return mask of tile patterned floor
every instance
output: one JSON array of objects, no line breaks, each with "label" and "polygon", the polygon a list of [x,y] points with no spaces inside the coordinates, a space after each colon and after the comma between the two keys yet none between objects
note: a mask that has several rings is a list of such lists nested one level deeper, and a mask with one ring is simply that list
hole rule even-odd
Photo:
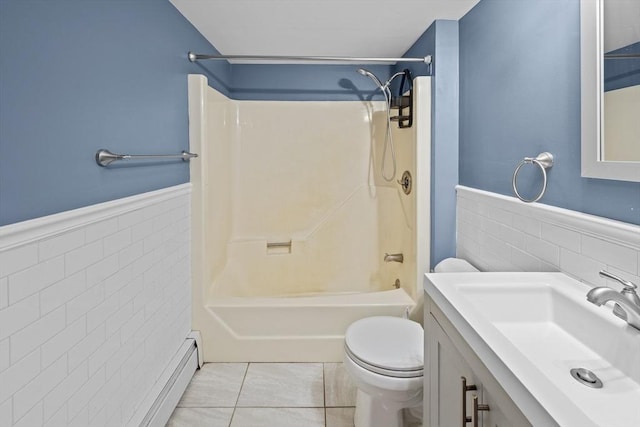
[{"label": "tile patterned floor", "polygon": [[197,371],[169,420],[166,427],[353,427],[353,420],[356,391],[341,363],[210,363]]}]

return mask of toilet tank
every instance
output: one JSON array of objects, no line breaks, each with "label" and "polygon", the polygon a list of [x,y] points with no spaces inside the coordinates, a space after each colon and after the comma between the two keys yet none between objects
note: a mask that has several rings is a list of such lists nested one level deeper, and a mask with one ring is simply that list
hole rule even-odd
[{"label": "toilet tank", "polygon": [[447,273],[470,272],[476,272],[480,271],[464,259],[454,258],[446,258],[437,264],[434,269],[434,273]]}]

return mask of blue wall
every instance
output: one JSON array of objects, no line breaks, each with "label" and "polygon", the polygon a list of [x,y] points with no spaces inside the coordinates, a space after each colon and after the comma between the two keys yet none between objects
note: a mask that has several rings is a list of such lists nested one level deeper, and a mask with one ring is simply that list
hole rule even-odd
[{"label": "blue wall", "polygon": [[[187,73],[207,74],[210,85],[230,97],[238,99],[335,100],[382,99],[371,80],[355,72],[362,65],[231,65],[225,61],[203,61],[193,64],[186,60],[187,51],[213,54],[218,53],[167,0],[116,1],[112,0],[0,0],[0,164],[0,226],[187,182],[189,178],[188,165],[180,161],[161,164],[149,162],[100,168],[92,160],[96,150],[102,148],[124,153],[178,153],[188,146]],[[363,65],[384,81],[391,75],[391,65]]]},{"label": "blue wall", "polygon": [[[555,155],[555,164],[549,174],[548,192],[540,202],[640,225],[640,183],[582,178],[580,174],[580,65],[579,0],[535,0],[519,1],[483,0],[460,21],[460,184],[512,196],[511,177],[515,166],[524,156],[534,156],[543,151],[549,151]],[[525,188],[528,181],[532,187],[541,185],[539,176],[526,173],[522,176],[523,190],[529,197],[537,188]]]},{"label": "blue wall", "polygon": [[58,0],[52,1],[0,0],[0,225],[11,223],[186,182],[189,178],[188,165],[180,161],[168,164],[104,169],[97,166],[93,159],[96,149],[103,148],[126,153],[177,153],[188,148],[187,73],[204,73],[209,76],[210,84],[223,92],[228,92],[229,65],[225,63],[192,64],[185,59],[189,49],[211,52],[215,49],[166,0],[110,1]]},{"label": "blue wall", "polygon": [[230,95],[233,99],[248,100],[291,100],[302,101],[315,100],[348,101],[370,99],[383,100],[382,92],[378,90],[370,78],[357,73],[357,68],[364,68],[372,72],[383,82],[391,75],[392,65],[369,64],[333,65],[282,64],[282,65],[233,64]]},{"label": "blue wall", "polygon": [[[456,239],[455,216],[456,196],[454,187],[458,182],[458,133],[459,125],[458,116],[459,112],[458,101],[458,21],[436,20],[404,55],[420,57],[427,55],[432,55],[433,64],[432,77],[431,178],[431,267],[435,265],[444,258],[455,256],[455,245]],[[429,69],[424,63],[400,64],[396,72],[408,67],[414,76],[429,75]]]},{"label": "blue wall", "polygon": [[[355,100],[379,96],[368,79],[354,72],[359,65],[230,65],[223,61],[187,62],[186,51],[213,53],[217,51],[165,0],[114,1],[110,0],[1,0],[0,9],[0,225],[7,224],[186,182],[189,168],[180,162],[105,169],[96,166],[92,157],[98,148],[134,153],[177,153],[188,146],[186,75],[193,72],[208,75],[210,85],[235,99]],[[459,80],[458,75],[458,22],[436,21],[405,55],[434,55],[433,103],[432,264],[453,253],[455,238],[453,223],[454,189],[458,174],[461,184],[510,195],[510,177],[519,159],[549,149],[556,157],[556,165],[550,172],[549,190],[542,202],[633,223],[640,223],[640,184],[580,178],[579,0],[530,0],[514,2],[483,0],[459,22]],[[408,66],[415,76],[429,74],[426,65],[405,63],[398,66],[364,65],[384,80],[394,71]],[[531,180],[531,193],[539,183],[538,176],[523,174],[523,186]],[[460,135],[459,156],[456,132]],[[455,160],[459,157],[459,172]]]}]

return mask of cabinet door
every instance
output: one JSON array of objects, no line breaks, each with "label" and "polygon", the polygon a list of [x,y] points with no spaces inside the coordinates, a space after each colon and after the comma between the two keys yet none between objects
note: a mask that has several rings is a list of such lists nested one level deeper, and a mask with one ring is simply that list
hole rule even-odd
[{"label": "cabinet door", "polygon": [[[463,399],[462,384],[461,378],[465,377],[468,385],[475,385],[478,390],[466,392],[466,415],[471,418],[473,409],[472,396],[477,395],[482,403],[482,387],[469,366],[450,340],[433,316],[429,315],[427,319],[430,323],[428,341],[430,380],[429,388],[430,392],[429,416],[429,426],[434,427],[471,427],[473,423],[464,423],[462,403]],[[482,426],[481,422],[477,425]]]}]

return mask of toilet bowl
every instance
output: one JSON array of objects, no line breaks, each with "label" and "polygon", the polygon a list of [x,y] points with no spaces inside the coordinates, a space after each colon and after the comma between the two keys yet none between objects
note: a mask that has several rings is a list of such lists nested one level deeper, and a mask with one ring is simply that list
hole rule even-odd
[{"label": "toilet bowl", "polygon": [[[408,319],[386,316],[377,316],[358,320],[350,325],[345,333],[343,360],[345,368],[357,388],[357,396],[354,423],[355,427],[403,427],[403,413],[406,409],[415,417],[421,419],[422,413],[424,357],[424,333],[421,325]],[[468,272],[478,271],[464,260],[448,259],[436,266],[436,272]]]},{"label": "toilet bowl", "polygon": [[354,423],[356,427],[402,427],[403,418],[402,409],[422,406],[423,374],[423,329],[419,324],[410,320],[396,317],[380,316],[361,319],[350,325],[345,334],[344,366],[357,388],[357,396]]}]

